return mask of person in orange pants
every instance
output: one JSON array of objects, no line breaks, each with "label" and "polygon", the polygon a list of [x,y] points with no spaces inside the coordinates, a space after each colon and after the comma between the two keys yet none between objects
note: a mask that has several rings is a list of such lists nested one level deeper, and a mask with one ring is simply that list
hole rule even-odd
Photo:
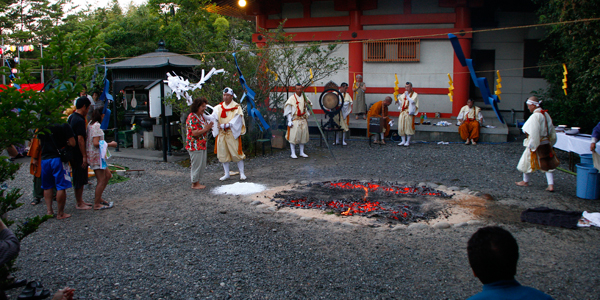
[{"label": "person in orange pants", "polygon": [[465,145],[468,145],[470,141],[474,146],[479,138],[480,128],[483,118],[480,107],[474,106],[474,102],[472,99],[468,99],[467,104],[463,107],[461,109],[457,119],[459,123],[459,132],[462,139],[466,140]]}]

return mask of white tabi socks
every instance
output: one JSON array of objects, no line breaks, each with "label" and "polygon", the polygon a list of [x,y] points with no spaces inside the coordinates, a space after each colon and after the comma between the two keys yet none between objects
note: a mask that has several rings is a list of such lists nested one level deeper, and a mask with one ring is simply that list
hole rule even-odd
[{"label": "white tabi socks", "polygon": [[411,135],[407,135],[406,137],[407,139],[404,145],[405,146],[409,146],[410,142],[412,136]]},{"label": "white tabi socks", "polygon": [[523,180],[525,183],[529,183],[530,179],[530,174],[526,173],[523,173]]},{"label": "white tabi socks", "polygon": [[338,145],[340,144],[339,139],[340,141],[339,135],[343,136],[342,137],[342,145],[346,146],[348,144],[345,141],[345,132],[336,132],[335,135],[336,137],[334,145]]},{"label": "white tabi socks", "polygon": [[244,169],[244,164],[243,160],[239,161],[237,163],[240,174],[240,180],[246,180],[247,177],[245,176]]},{"label": "white tabi socks", "polygon": [[305,144],[300,144],[300,151],[299,155],[306,158],[309,156],[304,153],[304,148]]},{"label": "white tabi socks", "polygon": [[548,185],[554,185],[554,177],[552,172],[546,172],[546,176]]},{"label": "white tabi socks", "polygon": [[229,166],[229,162],[225,162],[224,164],[223,162],[223,166],[225,174],[224,176],[219,179],[222,181],[226,180],[230,178],[230,173],[229,175],[230,170]]},{"label": "white tabi socks", "polygon": [[384,133],[380,133],[380,141],[384,141]]},{"label": "white tabi socks", "polygon": [[291,158],[296,159],[297,157],[295,151],[295,144],[290,143],[291,154]]},{"label": "white tabi socks", "polygon": [[406,140],[406,136],[402,135],[404,136],[401,136],[401,142],[397,145],[399,146],[403,146],[405,144]]}]

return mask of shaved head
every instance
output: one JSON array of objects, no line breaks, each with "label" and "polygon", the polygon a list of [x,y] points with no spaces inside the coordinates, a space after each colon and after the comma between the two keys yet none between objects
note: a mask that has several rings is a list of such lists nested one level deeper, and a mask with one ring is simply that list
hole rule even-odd
[{"label": "shaved head", "polygon": [[385,106],[389,106],[392,102],[392,98],[389,96],[387,96],[384,100],[384,102]]}]

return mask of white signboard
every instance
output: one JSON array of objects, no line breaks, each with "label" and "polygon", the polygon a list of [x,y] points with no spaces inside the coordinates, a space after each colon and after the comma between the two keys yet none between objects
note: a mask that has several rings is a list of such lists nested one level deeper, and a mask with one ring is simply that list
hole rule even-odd
[{"label": "white signboard", "polygon": [[[149,113],[150,117],[154,118],[156,117],[160,117],[161,113],[161,91],[160,84],[157,84],[149,90]],[[172,91],[167,84],[164,84],[164,94],[165,98],[171,95]],[[172,107],[169,105],[165,105],[165,116],[172,116]]]}]

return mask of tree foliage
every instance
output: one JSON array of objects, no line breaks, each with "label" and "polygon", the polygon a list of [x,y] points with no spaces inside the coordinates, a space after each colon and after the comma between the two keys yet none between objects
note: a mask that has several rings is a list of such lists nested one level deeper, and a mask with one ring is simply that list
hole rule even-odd
[{"label": "tree foliage", "polygon": [[269,99],[264,111],[275,112],[271,120],[275,126],[283,124],[283,107],[290,94],[293,93],[293,87],[297,82],[306,87],[311,85],[310,71],[312,70],[313,76],[312,81],[317,81],[330,77],[346,66],[346,59],[334,55],[338,48],[338,44],[323,45],[319,42],[313,42],[305,44],[298,44],[292,41],[293,36],[284,34],[283,23],[275,30],[259,32],[265,39],[265,46],[259,50],[258,60],[253,78],[258,88],[257,96],[261,99]]},{"label": "tree foliage", "polygon": [[[545,104],[551,111],[555,124],[566,124],[582,127],[582,131],[590,132],[599,120],[600,110],[600,21],[588,21],[554,25],[550,27],[543,41],[545,49],[542,54],[541,65],[554,65],[541,69],[542,74],[549,83],[549,88],[539,94],[543,99],[547,100]],[[553,0],[545,1],[539,0],[541,7],[538,12],[540,23],[562,22],[600,17],[600,0]],[[568,95],[563,94],[562,86],[563,72],[562,63],[566,64],[568,71],[567,91]]]}]

